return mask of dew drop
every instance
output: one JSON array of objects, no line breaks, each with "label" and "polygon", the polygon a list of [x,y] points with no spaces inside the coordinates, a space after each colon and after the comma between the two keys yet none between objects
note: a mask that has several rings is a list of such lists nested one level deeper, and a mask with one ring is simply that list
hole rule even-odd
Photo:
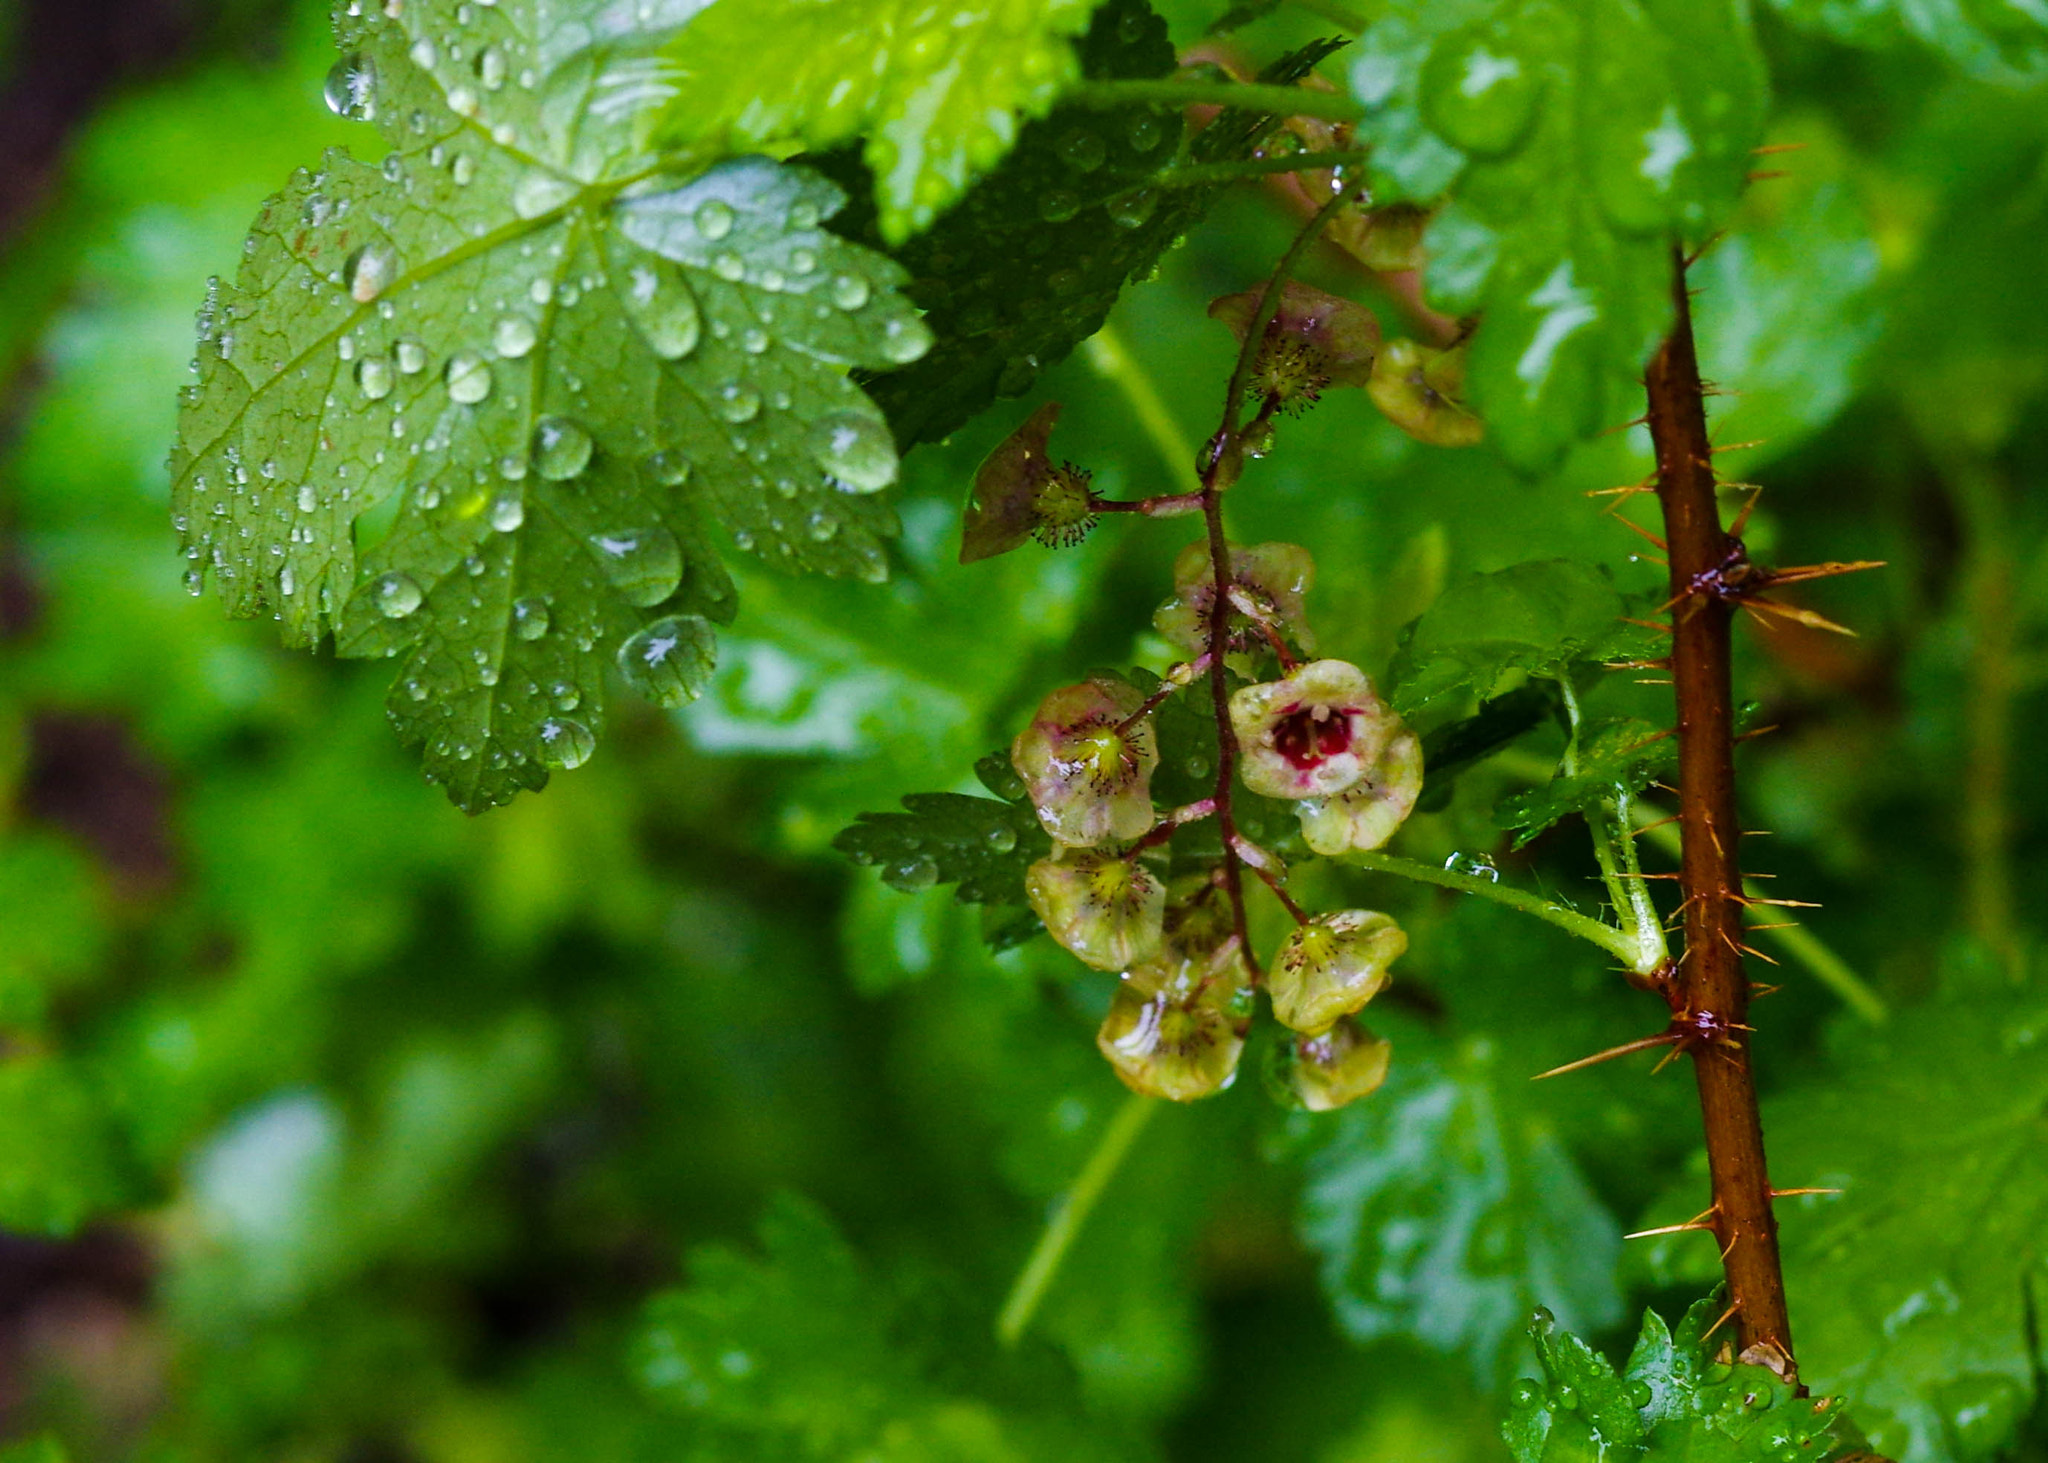
[{"label": "dew drop", "polygon": [[588,541],[609,581],[624,600],[637,607],[650,607],[670,597],[681,582],[683,556],[673,535],[662,526],[591,535]]},{"label": "dew drop", "polygon": [[474,179],[476,166],[474,159],[467,154],[458,153],[452,160],[450,167],[451,178],[457,186],[466,186]]},{"label": "dew drop", "polygon": [[414,42],[409,50],[408,54],[414,65],[423,70],[431,71],[438,63],[439,58],[437,50],[431,39],[423,37]]},{"label": "dew drop", "polygon": [[368,303],[375,300],[391,283],[397,272],[396,253],[386,244],[366,244],[355,251],[345,260],[343,278],[351,298],[360,303]]},{"label": "dew drop", "polygon": [[521,315],[505,315],[496,322],[493,332],[493,346],[499,356],[509,359],[521,358],[530,353],[536,342],[536,330],[531,321]]},{"label": "dew drop", "polygon": [[741,334],[741,346],[748,354],[759,355],[767,351],[772,342],[770,336],[763,330],[758,327],[750,327]]},{"label": "dew drop", "polygon": [[694,220],[697,231],[705,239],[715,242],[723,239],[730,234],[735,222],[735,214],[731,205],[722,200],[713,198],[699,205],[694,214]]},{"label": "dew drop", "polygon": [[451,400],[461,404],[474,404],[482,401],[490,394],[493,384],[491,369],[487,361],[478,353],[464,350],[451,356],[445,368],[444,379],[447,391]]},{"label": "dew drop", "polygon": [[857,492],[875,492],[894,484],[898,475],[898,458],[890,430],[880,418],[853,412],[835,412],[819,418],[811,428],[809,445],[813,456],[826,471],[846,487]]},{"label": "dew drop", "polygon": [[1142,113],[1130,121],[1126,133],[1126,139],[1132,150],[1141,154],[1149,153],[1157,148],[1164,136],[1164,130],[1157,116]]},{"label": "dew drop", "polygon": [[933,345],[933,333],[922,321],[912,317],[891,319],[885,328],[881,352],[889,361],[899,364],[907,364],[921,359]]},{"label": "dew drop", "polygon": [[395,361],[399,371],[407,375],[417,374],[425,368],[428,357],[425,347],[417,340],[406,338],[397,342],[394,348]]},{"label": "dew drop", "polygon": [[1446,858],[1443,867],[1450,872],[1483,879],[1489,882],[1498,882],[1499,871],[1490,858],[1484,855],[1474,855],[1461,852],[1454,852]]},{"label": "dew drop", "polygon": [[415,612],[423,602],[424,596],[419,584],[410,576],[401,572],[392,572],[380,576],[374,583],[373,594],[378,609],[387,618],[403,618]]},{"label": "dew drop", "polygon": [[817,265],[817,257],[814,251],[804,248],[797,248],[790,253],[789,260],[790,270],[801,277],[815,272]]},{"label": "dew drop", "polygon": [[659,707],[674,708],[694,700],[701,694],[715,663],[716,641],[711,628],[703,618],[693,615],[668,617],[650,623],[629,637],[620,648],[617,661],[624,679],[643,697]]},{"label": "dew drop", "polygon": [[367,55],[357,52],[344,57],[331,68],[326,78],[323,93],[327,106],[337,115],[351,120],[372,121],[376,114],[375,94],[377,77],[374,62]]},{"label": "dew drop", "polygon": [[1051,223],[1062,223],[1075,217],[1079,211],[1080,201],[1077,195],[1065,190],[1050,190],[1040,198],[1039,215],[1045,221]]},{"label": "dew drop", "polygon": [[516,601],[512,608],[513,631],[518,639],[529,642],[537,640],[546,635],[551,626],[551,615],[545,600],[535,597],[528,597]]},{"label": "dew drop", "polygon": [[1017,835],[1013,829],[1005,825],[998,825],[988,830],[985,836],[986,843],[995,853],[1004,854],[1012,852],[1017,845]]},{"label": "dew drop", "polygon": [[744,279],[746,271],[744,262],[740,255],[731,251],[722,251],[713,257],[711,264],[713,272],[726,282],[738,283]]},{"label": "dew drop", "polygon": [[496,91],[505,83],[507,67],[503,53],[496,46],[486,46],[477,56],[475,65],[479,81],[488,90]]},{"label": "dew drop", "polygon": [[566,681],[558,681],[551,684],[548,691],[550,703],[556,711],[565,712],[576,710],[580,703],[580,691],[574,684]]},{"label": "dew drop", "polygon": [[318,504],[318,498],[317,493],[311,484],[304,484],[299,487],[295,496],[296,504],[301,512],[312,512]]},{"label": "dew drop", "polygon": [[851,311],[860,309],[866,305],[871,296],[871,285],[864,276],[849,273],[836,276],[831,284],[831,296],[834,304],[843,310]]},{"label": "dew drop", "polygon": [[762,402],[759,392],[741,382],[728,382],[720,390],[715,408],[722,419],[733,424],[745,423],[756,417],[761,410]]},{"label": "dew drop", "polygon": [[533,432],[532,453],[535,469],[541,477],[553,481],[565,481],[583,472],[592,457],[593,443],[589,434],[580,424],[566,417],[550,415],[540,419]]},{"label": "dew drop", "polygon": [[466,86],[457,86],[450,89],[447,94],[447,104],[456,114],[465,118],[473,118],[477,114],[480,104],[478,96],[474,90]]},{"label": "dew drop", "polygon": [[1149,221],[1157,208],[1158,193],[1151,189],[1140,189],[1117,196],[1108,202],[1106,210],[1113,223],[1122,228],[1135,229]]},{"label": "dew drop", "polygon": [[806,521],[807,533],[812,540],[819,543],[829,542],[836,537],[840,529],[840,523],[837,517],[823,509],[812,510]]},{"label": "dew drop", "polygon": [[1099,135],[1078,127],[1064,135],[1056,145],[1061,161],[1079,173],[1089,173],[1100,167],[1106,160],[1108,149]]},{"label": "dew drop", "polygon": [[654,260],[632,267],[620,296],[622,306],[652,350],[666,359],[678,359],[694,351],[701,335],[701,317],[697,300],[681,270],[667,260]]},{"label": "dew drop", "polygon": [[663,450],[652,454],[645,459],[645,466],[650,476],[662,486],[675,487],[688,482],[693,466],[687,456],[672,450]]},{"label": "dew drop", "polygon": [[517,493],[506,493],[493,500],[488,516],[491,527],[500,532],[514,532],[522,526],[525,516],[523,500]]},{"label": "dew drop", "polygon": [[905,861],[887,870],[884,877],[891,886],[902,891],[914,892],[931,887],[937,882],[938,870],[935,860],[921,855]]},{"label": "dew drop", "polygon": [[595,739],[589,729],[579,722],[566,718],[552,717],[543,722],[539,730],[541,760],[551,766],[570,771],[584,764],[595,750]]},{"label": "dew drop", "polygon": [[355,375],[358,386],[364,397],[372,401],[381,400],[390,394],[395,383],[395,374],[391,360],[381,355],[371,355],[363,358],[356,364]]}]

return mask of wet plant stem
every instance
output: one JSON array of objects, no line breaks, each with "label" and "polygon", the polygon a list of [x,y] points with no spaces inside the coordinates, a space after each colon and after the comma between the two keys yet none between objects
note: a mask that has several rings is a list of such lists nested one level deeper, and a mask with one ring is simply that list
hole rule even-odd
[{"label": "wet plant stem", "polygon": [[1083,82],[1065,93],[1061,100],[1093,109],[1117,109],[1133,105],[1153,104],[1181,107],[1211,105],[1284,116],[1305,116],[1337,121],[1354,121],[1364,116],[1364,109],[1348,96],[1334,92],[1322,92],[1289,85],[1160,79],[1156,80],[1107,80]]},{"label": "wet plant stem", "polygon": [[[1664,967],[1670,958],[1661,917],[1649,893],[1627,825],[1627,810],[1632,798],[1625,787],[1616,786],[1614,798],[1603,797],[1583,810],[1598,867],[1620,927],[1633,936],[1633,951],[1624,957],[1631,975],[1646,979]],[[1562,764],[1566,777],[1578,775],[1578,748],[1582,719],[1575,688],[1567,676],[1558,678],[1571,730]]]},{"label": "wet plant stem", "polygon": [[1709,1161],[1714,1229],[1721,1246],[1738,1352],[1797,1379],[1761,1125],[1747,1042],[1750,986],[1743,962],[1744,911],[1733,759],[1734,713],[1731,666],[1732,604],[1702,589],[1726,560],[1731,542],[1721,523],[1681,249],[1673,248],[1674,325],[1647,369],[1648,424],[1657,462],[1657,489],[1668,547],[1673,629],[1672,672],[1677,702],[1684,952],[1663,993],[1675,1016],[1713,1015],[1722,1038],[1684,1042],[1694,1064]]},{"label": "wet plant stem", "polygon": [[1114,1114],[1070,1189],[1060,1199],[1002,1307],[996,1325],[996,1336],[1004,1347],[1014,1346],[1026,1331],[1072,1243],[1159,1105],[1159,1100],[1132,1093]]},{"label": "wet plant stem", "polygon": [[1627,965],[1639,944],[1633,931],[1619,928],[1533,893],[1479,875],[1467,874],[1400,856],[1374,852],[1351,851],[1342,855],[1343,862],[1370,872],[1386,874],[1470,894],[1536,918],[1592,944]]}]

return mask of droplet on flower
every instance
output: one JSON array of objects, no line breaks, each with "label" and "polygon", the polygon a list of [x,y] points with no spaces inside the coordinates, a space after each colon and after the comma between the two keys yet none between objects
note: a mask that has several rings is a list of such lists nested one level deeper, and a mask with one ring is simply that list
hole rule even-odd
[{"label": "droplet on flower", "polygon": [[1281,1079],[1292,1097],[1304,1109],[1315,1112],[1333,1111],[1372,1093],[1383,1084],[1391,1063],[1392,1044],[1347,1015],[1320,1036],[1300,1036],[1283,1048]]},{"label": "droplet on flower", "polygon": [[[1305,596],[1314,584],[1315,565],[1307,548],[1277,542],[1250,546],[1229,545],[1228,558],[1232,606],[1226,627],[1226,654],[1247,658],[1233,667],[1249,674],[1251,654],[1264,651],[1270,643],[1253,619],[1269,626],[1303,652],[1313,654],[1316,643],[1305,616]],[[1209,649],[1210,615],[1215,602],[1215,578],[1207,539],[1191,542],[1177,557],[1174,566],[1175,595],[1154,613],[1153,626],[1162,637],[1191,657]]]},{"label": "droplet on flower", "polygon": [[1158,763],[1156,737],[1148,719],[1124,729],[1121,724],[1138,710],[1144,699],[1134,687],[1105,677],[1055,690],[1042,701],[1031,723],[1014,741],[1010,758],[1046,831],[1061,844],[1081,847],[1142,837],[1155,823],[1149,780]]},{"label": "droplet on flower", "polygon": [[1230,718],[1243,755],[1242,776],[1248,789],[1262,796],[1291,799],[1334,796],[1356,784],[1378,758],[1399,722],[1360,670],[1348,662],[1321,659],[1302,666],[1281,680],[1242,687],[1231,697]]},{"label": "droplet on flower", "polygon": [[1135,860],[1089,851],[1065,851],[1060,855],[1035,862],[1027,873],[1026,896],[1054,940],[1093,968],[1120,971],[1160,953],[1166,890],[1157,878]]},{"label": "droplet on flower", "polygon": [[1313,852],[1328,857],[1351,850],[1368,851],[1384,846],[1411,813],[1423,785],[1424,769],[1420,740],[1389,711],[1393,729],[1380,753],[1359,781],[1335,796],[1303,799],[1296,804],[1304,841]]},{"label": "droplet on flower", "polygon": [[1407,936],[1389,916],[1375,911],[1347,910],[1315,916],[1288,936],[1268,971],[1268,988],[1275,1015],[1286,1026],[1307,1035],[1321,1035],[1341,1018],[1362,1008],[1390,982],[1387,967],[1407,949]]},{"label": "droplet on flower", "polygon": [[625,680],[648,701],[665,708],[678,707],[696,699],[708,682],[716,660],[716,638],[708,622],[697,615],[666,617],[646,625],[623,642],[618,654],[618,663]]}]

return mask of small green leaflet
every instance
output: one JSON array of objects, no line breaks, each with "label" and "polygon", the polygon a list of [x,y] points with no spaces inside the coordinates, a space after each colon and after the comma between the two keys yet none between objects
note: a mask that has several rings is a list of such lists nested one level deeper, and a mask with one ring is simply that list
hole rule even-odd
[{"label": "small green leaflet", "polygon": [[979,175],[993,168],[1016,140],[1019,116],[1042,116],[1079,72],[1070,39],[1086,29],[1097,0],[951,0],[719,0],[703,10],[663,49],[658,83],[675,91],[647,128],[663,146],[711,146],[725,151],[823,149],[864,136],[863,157],[875,177],[883,236],[894,245],[930,225]]},{"label": "small green leaflet", "polygon": [[1561,771],[1546,785],[1506,798],[1493,811],[1496,825],[1518,832],[1513,845],[1519,849],[1562,818],[1583,811],[1594,799],[1614,799],[1639,792],[1656,780],[1676,773],[1677,746],[1669,731],[1639,718],[1611,718],[1589,723],[1581,732],[1577,753],[1577,769],[1572,775]]},{"label": "small green leaflet", "polygon": [[964,903],[1022,905],[1025,878],[1031,863],[1047,855],[1051,845],[1030,805],[950,793],[922,793],[902,798],[906,813],[866,813],[834,839],[833,847],[859,863],[880,866],[882,880],[900,891],[913,892],[940,883],[957,884],[957,898]]},{"label": "small green leaflet", "polygon": [[1867,1455],[1862,1438],[1844,1414],[1839,1399],[1795,1397],[1793,1387],[1767,1368],[1719,1358],[1707,1333],[1724,1309],[1717,1295],[1692,1305],[1674,1335],[1655,1311],[1646,1312],[1639,1337],[1621,1374],[1575,1335],[1557,1330],[1550,1312],[1539,1310],[1530,1329],[1544,1377],[1519,1384],[1503,1434],[1517,1463],[1592,1463],[1596,1460],[1641,1460],[1645,1463],[1824,1463]]},{"label": "small green leaflet", "polygon": [[649,62],[613,7],[507,0],[497,5],[348,6],[336,21],[343,56],[327,83],[332,107],[376,124],[394,150],[375,168],[337,152],[265,205],[234,286],[214,286],[200,318],[199,382],[186,390],[172,463],[174,515],[196,575],[209,569],[231,614],[274,613],[288,645],[309,645],[331,630],[341,655],[403,657],[391,717],[460,807],[495,805],[588,757],[602,723],[608,663],[660,705],[685,701],[701,687],[711,654],[709,621],[731,618],[732,586],[706,541],[707,517],[723,521],[737,545],[784,567],[880,580],[894,512],[871,495],[897,477],[887,426],[846,372],[913,361],[931,336],[897,292],[899,269],[820,227],[844,199],[829,182],[760,158],[736,158],[690,176],[635,148],[630,123]]},{"label": "small green leaflet", "polygon": [[1470,355],[1468,387],[1493,442],[1510,461],[1532,470],[1548,466],[1569,444],[1632,415],[1641,371],[1671,318],[1672,235],[1702,241],[1736,204],[1767,109],[1766,78],[1745,5],[1733,0],[1400,0],[1361,37],[1350,75],[1353,93],[1370,111],[1358,134],[1375,148],[1371,172],[1380,201],[1455,199],[1431,222],[1428,282],[1432,301],[1450,310],[1485,314]]}]

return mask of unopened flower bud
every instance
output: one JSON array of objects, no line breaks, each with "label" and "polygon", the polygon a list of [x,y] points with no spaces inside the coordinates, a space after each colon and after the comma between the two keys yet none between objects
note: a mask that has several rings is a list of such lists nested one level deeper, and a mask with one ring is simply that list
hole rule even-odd
[{"label": "unopened flower bud", "polygon": [[1061,410],[1059,403],[1047,402],[992,451],[978,468],[964,518],[960,562],[968,563],[1009,552],[1033,537],[1050,547],[1069,547],[1082,541],[1097,521],[1096,501],[1090,487],[1091,474],[1070,464],[1055,464],[1048,454],[1049,437]]},{"label": "unopened flower bud", "polygon": [[1229,705],[1233,728],[1243,754],[1242,775],[1248,789],[1263,796],[1292,799],[1333,797],[1359,782],[1380,756],[1400,721],[1376,694],[1368,678],[1356,666],[1339,660],[1318,660],[1302,666],[1284,679],[1240,688]]},{"label": "unopened flower bud", "polygon": [[[1319,399],[1321,392],[1333,385],[1364,387],[1369,382],[1381,335],[1376,318],[1364,307],[1291,279],[1282,284],[1279,302],[1256,350],[1249,383],[1251,392],[1277,402],[1283,409],[1299,411]],[[1208,313],[1229,327],[1242,343],[1250,332],[1264,297],[1263,289],[1217,298]]]},{"label": "unopened flower bud", "polygon": [[1076,851],[1037,861],[1026,873],[1027,901],[1057,942],[1086,963],[1098,969],[1120,971],[1160,954],[1166,891],[1160,881],[1137,861],[1110,854]]},{"label": "unopened flower bud", "polygon": [[1060,843],[1079,847],[1138,838],[1151,829],[1155,820],[1149,780],[1158,763],[1155,733],[1148,721],[1119,729],[1142,705],[1143,698],[1132,686],[1104,677],[1094,677],[1085,682],[1053,691],[1040,705],[1031,723],[1012,745],[1011,760],[1046,831]]},{"label": "unopened flower bud", "polygon": [[1462,447],[1476,444],[1483,437],[1484,423],[1462,403],[1466,353],[1463,345],[1439,352],[1403,338],[1387,345],[1374,365],[1368,391],[1383,415],[1411,437],[1433,446]]},{"label": "unopened flower bud", "polygon": [[1390,1065],[1393,1044],[1377,1036],[1351,1016],[1343,1017],[1321,1036],[1299,1036],[1284,1049],[1282,1079],[1291,1097],[1308,1111],[1323,1112],[1338,1109],[1377,1090],[1383,1084]]},{"label": "unopened flower bud", "polygon": [[1290,934],[1271,965],[1267,985],[1277,1019],[1304,1035],[1321,1035],[1342,1017],[1361,1009],[1389,983],[1388,965],[1407,949],[1407,936],[1389,916],[1374,911],[1350,910],[1316,916]]},{"label": "unopened flower bud", "polygon": [[[1226,628],[1228,654],[1242,654],[1265,645],[1266,639],[1240,605],[1246,605],[1306,654],[1314,652],[1314,638],[1306,620],[1304,598],[1314,582],[1315,566],[1309,551],[1298,545],[1277,542],[1250,546],[1230,545],[1227,552],[1233,601]],[[1209,649],[1210,612],[1215,602],[1215,577],[1206,539],[1189,544],[1177,557],[1174,566],[1175,595],[1154,613],[1154,628],[1174,646],[1193,656]]]},{"label": "unopened flower bud", "polygon": [[1383,847],[1412,811],[1423,784],[1424,768],[1420,740],[1396,719],[1394,731],[1363,777],[1346,790],[1331,797],[1304,799],[1296,805],[1305,844],[1318,855],[1332,856],[1351,850],[1368,851]]}]

